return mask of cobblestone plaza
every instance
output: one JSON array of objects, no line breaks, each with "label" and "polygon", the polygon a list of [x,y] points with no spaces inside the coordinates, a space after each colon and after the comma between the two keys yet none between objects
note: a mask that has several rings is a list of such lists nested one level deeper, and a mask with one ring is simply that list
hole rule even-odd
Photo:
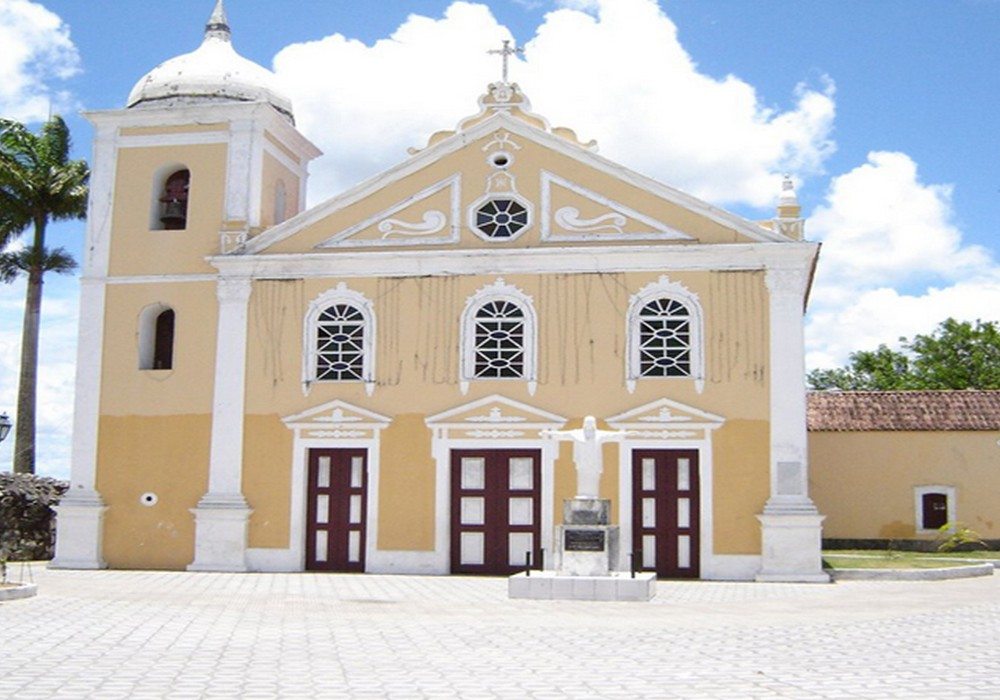
[{"label": "cobblestone plaza", "polygon": [[854,582],[823,585],[659,581],[657,595],[651,603],[610,603],[508,600],[503,578],[296,574],[216,574],[165,572],[24,570],[13,564],[11,573],[38,582],[39,596],[0,604],[0,697],[19,698],[347,698],[774,698],[1000,698],[1000,576],[940,582]]}]

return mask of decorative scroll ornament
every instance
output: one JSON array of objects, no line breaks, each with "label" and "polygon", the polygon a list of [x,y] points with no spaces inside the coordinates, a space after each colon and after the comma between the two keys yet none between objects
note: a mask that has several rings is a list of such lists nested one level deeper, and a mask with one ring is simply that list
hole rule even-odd
[{"label": "decorative scroll ornament", "polygon": [[575,233],[622,233],[627,221],[625,216],[613,212],[590,219],[580,219],[580,212],[576,207],[567,206],[559,209],[555,212],[554,217],[557,224],[567,231]]},{"label": "decorative scroll ornament", "polygon": [[423,214],[422,223],[412,223],[403,221],[399,219],[385,219],[377,225],[383,239],[393,235],[412,236],[423,236],[437,233],[444,229],[447,223],[447,217],[443,212],[436,210],[429,210]]},{"label": "decorative scroll ornament", "polygon": [[328,416],[318,416],[314,419],[316,422],[333,423],[339,423],[358,422],[362,420],[362,419],[356,416],[351,416],[344,413],[343,409],[338,407],[334,409]]}]

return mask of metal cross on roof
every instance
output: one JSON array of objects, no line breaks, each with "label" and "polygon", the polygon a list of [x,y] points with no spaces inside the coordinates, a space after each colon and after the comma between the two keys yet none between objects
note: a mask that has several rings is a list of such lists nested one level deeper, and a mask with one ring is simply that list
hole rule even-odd
[{"label": "metal cross on roof", "polygon": [[517,54],[523,54],[523,48],[510,46],[511,40],[503,40],[503,48],[490,50],[487,53],[502,56],[502,83],[508,83],[508,76],[509,56]]}]

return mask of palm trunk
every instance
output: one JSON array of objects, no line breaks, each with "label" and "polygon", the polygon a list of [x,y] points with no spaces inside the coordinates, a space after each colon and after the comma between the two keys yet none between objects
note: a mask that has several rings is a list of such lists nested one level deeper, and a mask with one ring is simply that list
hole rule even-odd
[{"label": "palm trunk", "polygon": [[38,353],[43,276],[43,260],[45,221],[35,221],[35,261],[28,273],[24,318],[22,332],[21,358],[15,434],[13,469],[15,473],[35,473],[35,451]]}]

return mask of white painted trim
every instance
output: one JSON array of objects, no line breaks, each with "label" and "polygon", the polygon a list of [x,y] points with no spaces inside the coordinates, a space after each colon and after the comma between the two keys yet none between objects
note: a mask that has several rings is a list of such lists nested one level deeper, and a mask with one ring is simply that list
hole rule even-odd
[{"label": "white painted trim", "polygon": [[[626,319],[626,336],[625,369],[626,387],[630,393],[634,392],[637,381],[675,381],[694,380],[697,393],[703,392],[705,378],[704,314],[698,296],[680,283],[671,281],[666,275],[662,275],[658,281],[648,284],[631,297]],[[640,334],[639,313],[645,305],[653,300],[667,298],[680,302],[688,309],[690,320],[690,374],[686,376],[670,377],[658,377],[642,376],[640,369]]]},{"label": "white painted trim", "polygon": [[216,349],[212,426],[208,488],[204,501],[221,496],[242,498],[244,403],[246,384],[247,329],[248,303],[252,288],[248,278],[222,278],[218,280],[217,295],[219,304]]},{"label": "white painted trim", "polygon": [[[691,236],[669,226],[665,223],[643,214],[625,205],[563,178],[543,169],[540,177],[541,199],[541,241],[575,241],[626,240],[630,241],[647,240],[695,240]],[[551,189],[552,183],[571,191],[584,198],[608,208],[611,212],[639,221],[650,227],[651,231],[628,233],[580,233],[552,232]]]},{"label": "white painted trim", "polygon": [[[699,540],[700,578],[724,577],[724,572],[730,570],[729,563],[719,560],[714,551],[714,470],[712,432],[724,424],[724,418],[678,402],[663,398],[637,407],[607,419],[608,424],[615,430],[647,431],[652,427],[670,427],[660,437],[639,439],[626,436],[619,442],[619,480],[618,484],[621,570],[628,568],[627,554],[632,551],[633,538],[632,525],[632,451],[638,449],[677,450],[698,450],[699,486]],[[660,412],[664,408],[690,414],[702,420],[696,421],[663,421]],[[741,576],[741,580],[750,580],[757,573],[758,567]],[[685,432],[700,433],[701,437],[685,437],[678,434]],[[644,417],[657,418],[648,421]]]},{"label": "white painted trim", "polygon": [[262,225],[263,193],[264,148],[268,142],[265,135],[265,129],[262,123],[254,122],[251,132],[249,179],[249,196],[247,221],[250,228],[257,228]]},{"label": "white painted trim", "polygon": [[288,156],[285,152],[269,139],[265,136],[262,141],[263,147],[263,152],[272,157],[279,163],[293,174],[300,177],[305,176],[307,169],[303,162],[297,162]]},{"label": "white painted trim", "polygon": [[[425,419],[425,423],[432,431],[432,454],[435,461],[435,547],[433,555],[434,573],[450,573],[451,483],[451,451],[458,449],[480,450],[487,449],[528,449],[541,451],[541,544],[550,562],[554,549],[554,469],[559,450],[558,443],[540,435],[540,430],[560,428],[565,425],[565,418],[518,401],[495,394],[441,412]],[[471,439],[466,431],[482,428],[485,424],[494,426],[500,423],[516,427],[518,435],[512,437],[488,436]],[[462,421],[456,419],[491,404],[501,410],[495,415],[471,416]],[[504,406],[532,416],[523,422],[501,414]],[[456,431],[462,437],[452,437]]]},{"label": "white painted trim", "polygon": [[914,498],[915,530],[917,535],[937,535],[941,533],[936,529],[926,529],[922,527],[923,521],[923,505],[922,498],[925,494],[938,493],[946,496],[947,516],[947,523],[952,524],[948,532],[954,532],[957,521],[957,508],[956,487],[947,485],[922,485],[913,487]]},{"label": "white painted trim", "polygon": [[108,285],[153,284],[197,282],[216,282],[220,277],[216,274],[165,274],[163,275],[127,276],[105,277],[82,277],[81,281],[85,280],[104,283]]},{"label": "white painted trim", "polygon": [[314,382],[333,383],[353,383],[360,380],[318,380],[316,376],[318,318],[324,310],[337,303],[346,303],[359,310],[364,320],[362,347],[362,380],[369,396],[373,393],[376,380],[375,368],[376,328],[376,318],[372,302],[364,295],[349,288],[341,281],[337,286],[322,293],[309,304],[304,320],[303,327],[302,383],[304,393],[308,394]]},{"label": "white painted trim", "polygon": [[[804,313],[806,292],[810,283],[811,267],[804,264],[796,268],[768,269],[765,279],[769,294],[769,327],[770,349],[769,363],[770,407],[770,496],[764,510],[766,515],[816,515],[817,511],[808,494],[808,464],[804,345]],[[765,560],[765,567],[771,567]]]},{"label": "white painted trim", "polygon": [[[380,432],[390,424],[390,418],[340,400],[335,400],[282,419],[286,426],[294,433],[292,458],[289,545],[287,549],[266,550],[247,559],[260,571],[300,571],[305,569],[306,501],[308,490],[308,453],[310,449],[363,449],[367,451],[368,484],[365,559],[367,572],[378,573],[385,557],[377,549],[378,536],[380,473]],[[307,437],[311,431],[340,432],[341,436]],[[371,433],[369,438],[346,434],[349,432]]]},{"label": "white painted trim", "polygon": [[[535,222],[534,204],[514,190],[512,185],[512,189],[508,191],[489,191],[471,204],[467,210],[467,224],[470,230],[476,237],[493,245],[497,245],[514,241],[530,231]],[[527,215],[527,221],[525,225],[510,237],[504,238],[497,238],[491,237],[479,229],[477,223],[477,212],[486,202],[502,200],[511,200],[524,207]],[[513,183],[513,176],[504,171],[504,174],[510,176]]]},{"label": "white painted trim", "polygon": [[174,147],[196,145],[225,144],[230,143],[230,136],[224,125],[218,131],[152,134],[138,135],[124,135],[120,137],[120,148]]},{"label": "white painted trim", "polygon": [[[747,244],[683,245],[666,248],[625,246],[593,246],[493,249],[488,251],[459,249],[453,250],[339,251],[335,253],[310,253],[255,255],[233,255],[209,257],[208,262],[227,274],[240,274],[271,278],[452,276],[456,275],[562,273],[662,272],[666,271],[796,269],[809,266],[817,253],[818,243],[789,242],[781,245]],[[266,233],[249,241],[248,246]]]},{"label": "white painted trim", "polygon": [[[455,243],[459,240],[460,226],[461,176],[457,174],[437,182],[358,223],[353,225],[316,245],[317,249],[329,248],[421,245]],[[423,236],[411,239],[378,239],[355,241],[350,240],[355,234],[395,214],[444,190],[450,188],[450,211],[449,234],[442,236]]]},{"label": "white painted trim", "polygon": [[227,151],[226,180],[224,206],[224,221],[243,221],[253,226],[250,222],[252,179],[260,180],[260,172],[252,169],[255,123],[251,120],[239,120],[230,122],[230,141]]},{"label": "white painted trim", "polygon": [[[537,317],[531,297],[515,286],[505,283],[503,278],[498,278],[493,284],[484,286],[468,298],[461,317],[460,334],[461,361],[460,374],[460,386],[463,394],[467,392],[471,382],[508,381],[528,382],[529,395],[533,395],[537,386],[537,366],[538,348]],[[522,310],[524,319],[523,376],[515,378],[505,378],[479,377],[475,376],[475,337],[476,313],[483,305],[493,301],[508,301]]]},{"label": "white painted trim", "polygon": [[[493,394],[425,418],[425,423],[432,428],[452,428],[487,422],[517,422],[520,427],[526,424],[522,421],[511,421],[501,414],[504,407],[530,414],[535,419],[532,425],[537,424],[541,427],[548,427],[549,423],[560,427],[566,423],[566,418],[524,403],[511,399],[499,394]],[[492,404],[500,409],[500,414],[496,421],[477,419],[468,419],[464,421],[449,420],[466,413]]]}]

